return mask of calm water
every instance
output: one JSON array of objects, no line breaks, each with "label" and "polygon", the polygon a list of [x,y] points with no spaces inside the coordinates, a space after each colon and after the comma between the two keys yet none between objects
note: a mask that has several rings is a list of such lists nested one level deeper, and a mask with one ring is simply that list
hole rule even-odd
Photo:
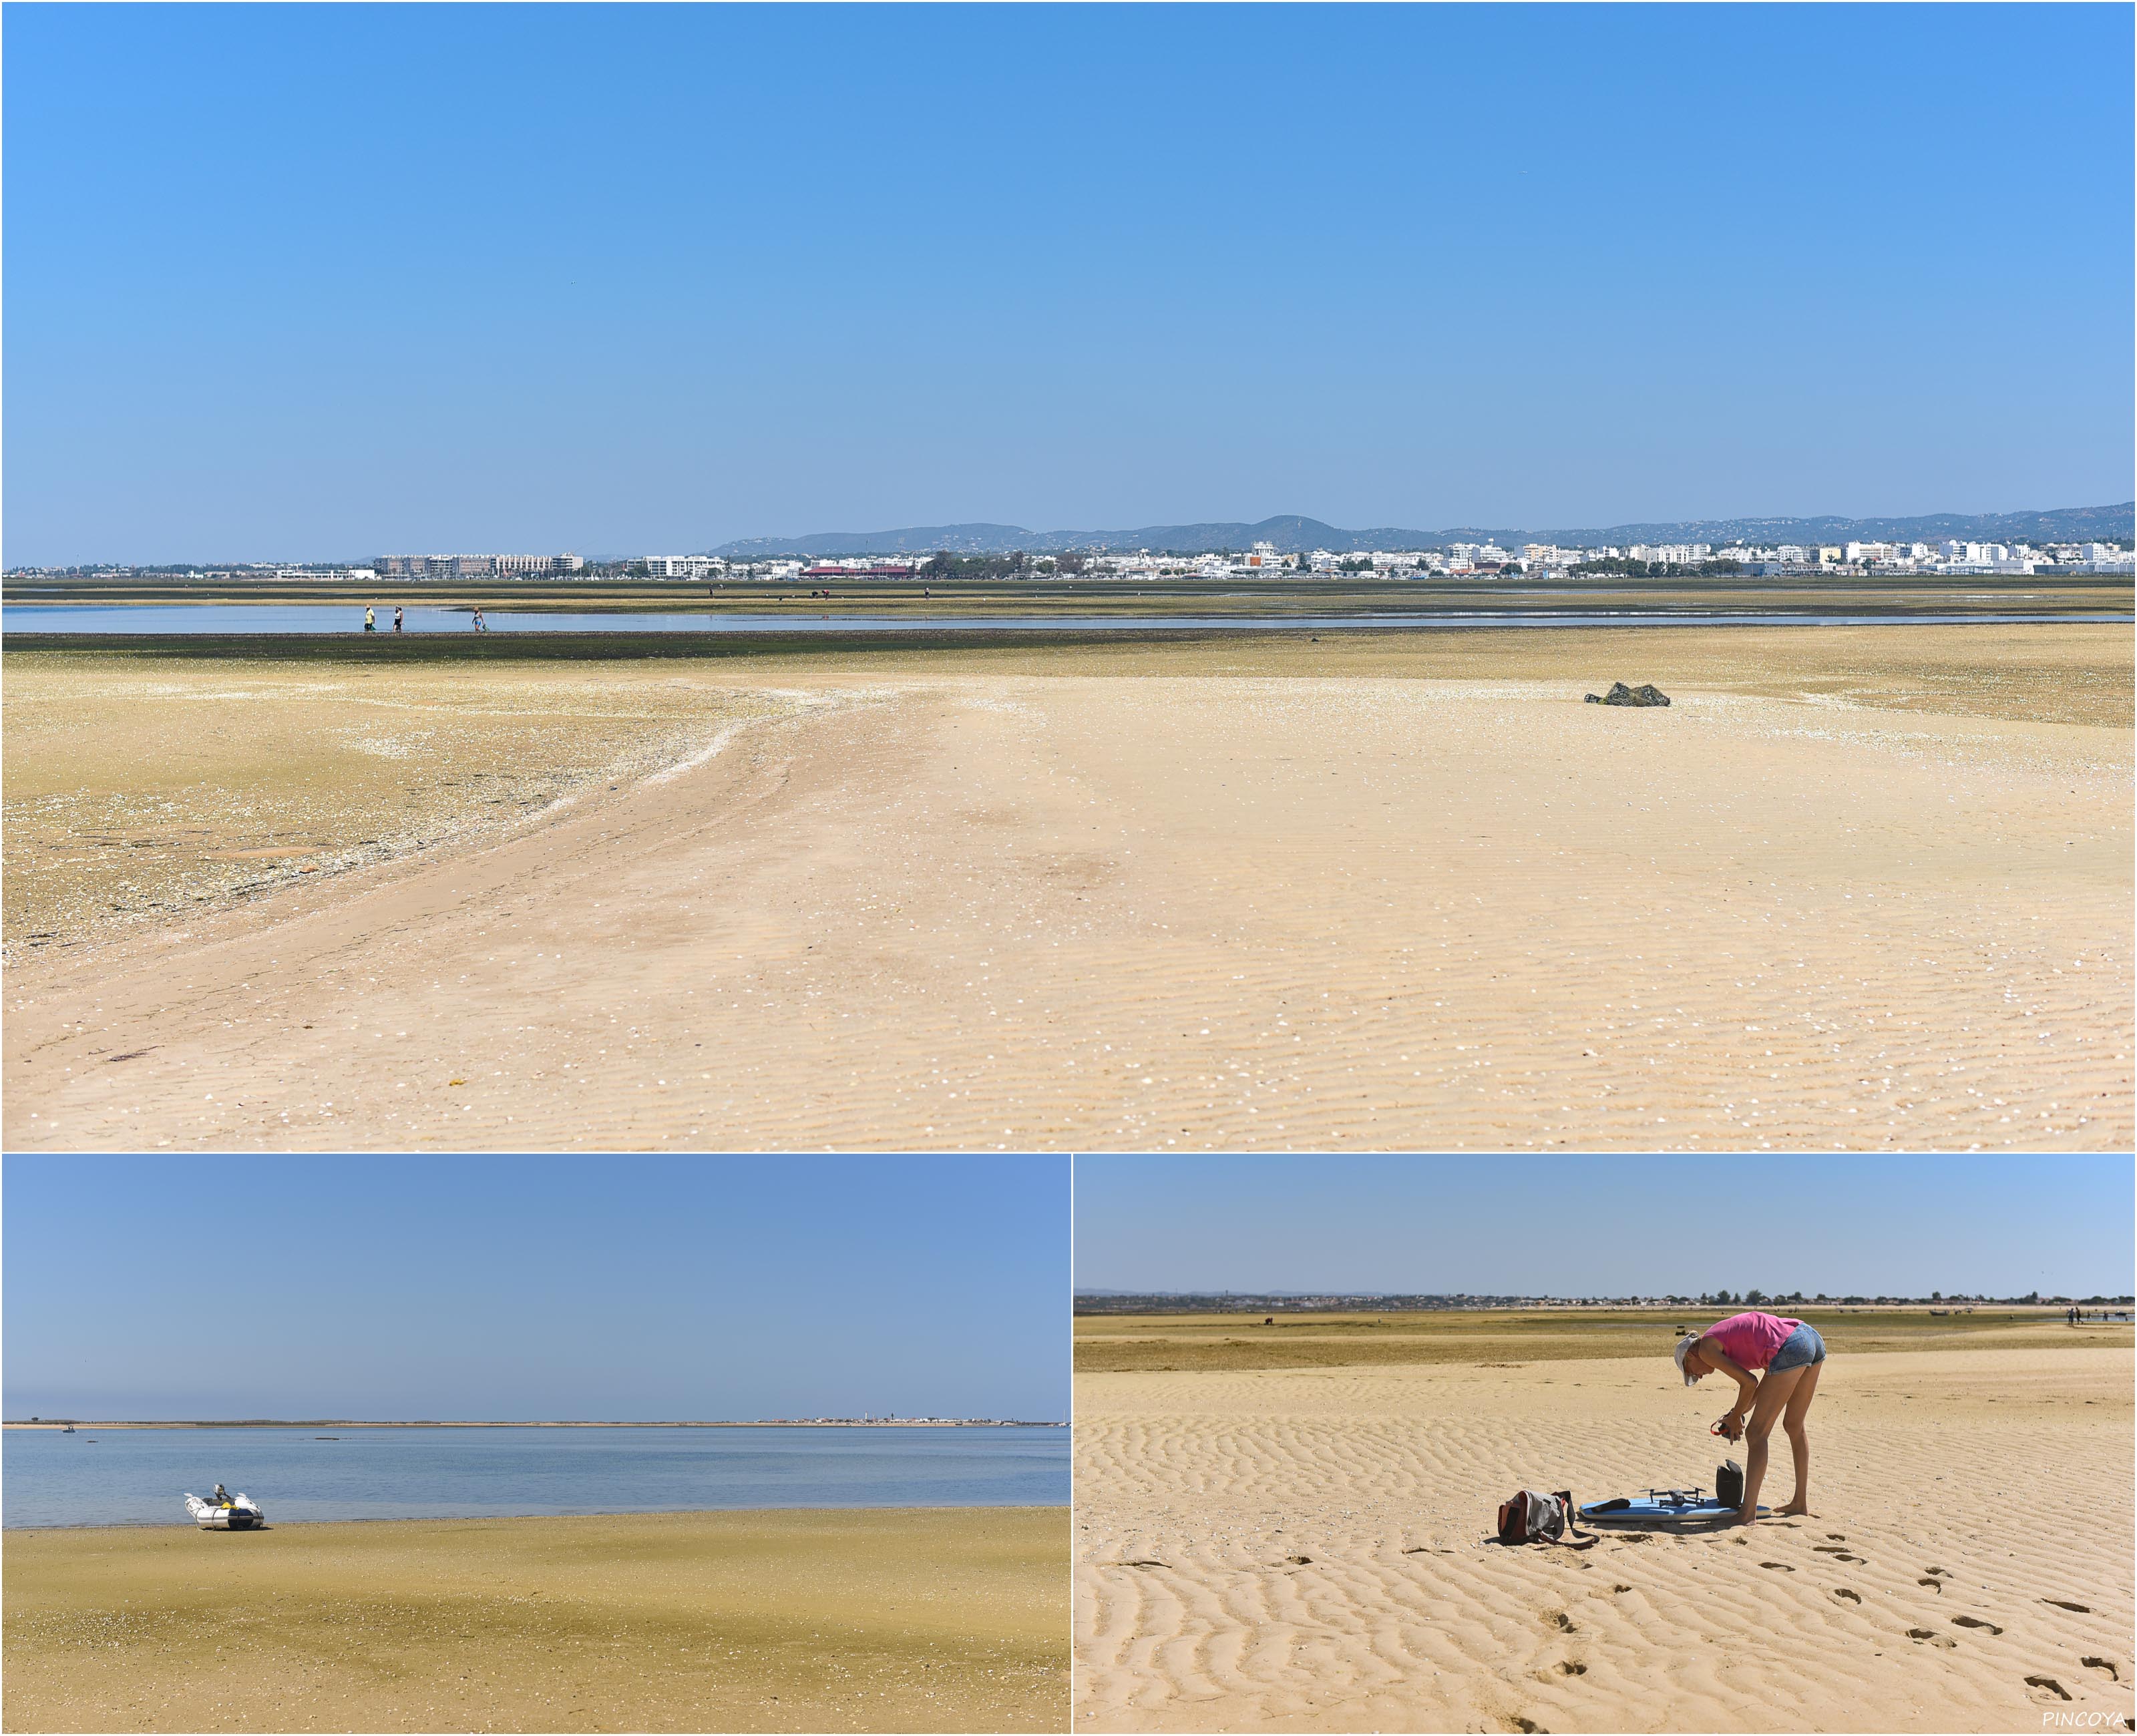
[{"label": "calm water", "polygon": [[[2110,612],[2061,614],[2016,612],[1872,616],[1809,613],[1726,613],[1692,608],[1677,611],[1634,609],[1562,612],[1390,613],[1339,615],[1093,615],[1041,617],[701,613],[561,613],[494,610],[485,619],[494,633],[886,633],[963,630],[1035,632],[1146,631],[1151,629],[1258,631],[1394,630],[1424,627],[1594,627],[1633,625],[2011,625],[2047,620],[2128,624],[2130,615]],[[76,605],[15,604],[0,610],[0,630],[8,634],[56,633],[221,635],[361,633],[362,609],[333,604]],[[414,606],[405,612],[407,632],[470,634],[470,612],[464,610]],[[391,611],[381,610],[379,632],[390,633]]]},{"label": "calm water", "polygon": [[1066,1505],[1069,1497],[1068,1429],[748,1428],[705,1429],[342,1429],[338,1441],[316,1441],[311,1430],[242,1428],[7,1432],[0,1448],[0,1521],[8,1527],[191,1522],[182,1504],[184,1492],[207,1494],[217,1481],[260,1501],[270,1522],[792,1507]]}]

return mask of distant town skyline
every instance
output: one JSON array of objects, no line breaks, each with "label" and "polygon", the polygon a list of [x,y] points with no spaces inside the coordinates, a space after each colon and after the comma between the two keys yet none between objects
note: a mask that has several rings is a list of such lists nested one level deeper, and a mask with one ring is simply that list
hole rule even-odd
[{"label": "distant town skyline", "polygon": [[845,557],[914,557],[945,553],[1217,552],[1338,555],[1393,550],[1482,551],[1501,561],[1512,550],[1542,548],[1551,556],[1588,552],[1648,560],[1651,543],[1690,561],[1712,552],[1800,562],[1823,546],[1835,562],[1856,562],[1857,549],[1945,563],[1983,560],[1982,548],[2063,548],[2089,562],[2108,544],[2126,553],[2137,532],[2137,501],[1996,513],[1730,518],[1541,531],[1475,527],[1423,530],[1389,526],[1350,531],[1302,514],[1276,515],[1257,522],[1180,522],[1125,531],[1037,531],[990,522],[736,539],[710,551],[664,554],[450,551],[383,552],[361,558],[89,562],[48,568],[9,567],[9,572],[112,571],[358,581],[602,577],[621,567],[645,568],[649,577],[702,579],[778,560],[836,562]]},{"label": "distant town skyline", "polygon": [[[2132,470],[2131,90],[2093,71],[2130,63],[2132,14],[2109,7],[1002,7],[798,8],[504,6],[478,7],[21,7],[10,11],[4,79],[7,265],[5,562],[368,557],[383,549],[687,552],[796,528],[964,523],[1135,527],[1188,509],[1230,520],[1302,502],[1335,524],[1540,526],[1690,520],[1740,510],[1917,513],[2120,498]],[[228,122],[269,90],[336,121],[283,130],[270,149]]]}]

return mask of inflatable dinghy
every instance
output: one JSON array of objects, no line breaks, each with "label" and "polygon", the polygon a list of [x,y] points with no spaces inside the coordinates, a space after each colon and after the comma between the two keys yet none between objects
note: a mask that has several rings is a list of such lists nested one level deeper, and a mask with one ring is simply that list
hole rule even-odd
[{"label": "inflatable dinghy", "polygon": [[265,1527],[264,1515],[256,1502],[243,1493],[219,1500],[205,1500],[189,1492],[183,1496],[187,1508],[202,1529],[243,1530]]},{"label": "inflatable dinghy", "polygon": [[[1726,1504],[1696,1488],[1689,1490],[1649,1490],[1641,1497],[1623,1498],[1593,1504],[1580,1509],[1580,1518],[1584,1524],[1635,1529],[1666,1529],[1708,1524],[1735,1513],[1736,1504]],[[1771,1510],[1763,1504],[1757,1509],[1760,1516],[1769,1515]]]}]

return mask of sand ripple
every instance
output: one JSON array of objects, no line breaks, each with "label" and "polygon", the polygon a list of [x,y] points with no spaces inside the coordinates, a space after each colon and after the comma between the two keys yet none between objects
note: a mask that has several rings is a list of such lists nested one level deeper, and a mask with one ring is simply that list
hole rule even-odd
[{"label": "sand ripple", "polygon": [[[2129,1353],[2105,1351],[1911,1353],[1833,1359],[1813,1413],[1817,1518],[1701,1538],[1608,1539],[1592,1550],[1502,1549],[1485,1541],[1497,1502],[1517,1486],[1572,1487],[1582,1500],[1662,1482],[1711,1481],[1702,1411],[1645,1361],[1540,1364],[1509,1370],[1433,1369],[1079,1376],[1077,1427],[1076,1724],[1077,1729],[2038,1729],[2044,1704],[2086,1714],[2105,1728],[2130,1712],[2131,1396]],[[1781,1500],[1790,1474],[1785,1443],[1775,1443]]]}]

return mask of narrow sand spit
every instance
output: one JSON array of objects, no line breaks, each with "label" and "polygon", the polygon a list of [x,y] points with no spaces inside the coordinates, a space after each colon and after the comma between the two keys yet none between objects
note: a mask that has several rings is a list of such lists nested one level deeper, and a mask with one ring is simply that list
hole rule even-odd
[{"label": "narrow sand spit", "polygon": [[[1812,1414],[1814,1517],[1696,1537],[1609,1538],[1589,1551],[1489,1543],[1496,1505],[1516,1487],[1571,1488],[1582,1502],[1658,1484],[1706,1484],[1726,1447],[1706,1437],[1707,1395],[1684,1392],[1662,1358],[1485,1366],[1078,1376],[1077,1387],[1073,1727],[1078,1730],[2042,1730],[2046,1713],[2077,1714],[2076,1729],[2124,1729],[2132,1712],[2132,1358],[2127,1350],[1901,1352],[1829,1361]],[[1773,1472],[1785,1501],[1792,1474],[1786,1442],[1776,1438]]]},{"label": "narrow sand spit", "polygon": [[2132,1141],[2131,732],[2110,725],[1861,709],[1831,701],[1683,690],[1667,712],[1589,707],[1557,681],[782,674],[779,714],[734,722],[723,751],[665,779],[601,792],[500,842],[299,884],[254,907],[16,966],[7,978],[6,1137],[11,1148],[763,1147],[2114,1148]]}]

